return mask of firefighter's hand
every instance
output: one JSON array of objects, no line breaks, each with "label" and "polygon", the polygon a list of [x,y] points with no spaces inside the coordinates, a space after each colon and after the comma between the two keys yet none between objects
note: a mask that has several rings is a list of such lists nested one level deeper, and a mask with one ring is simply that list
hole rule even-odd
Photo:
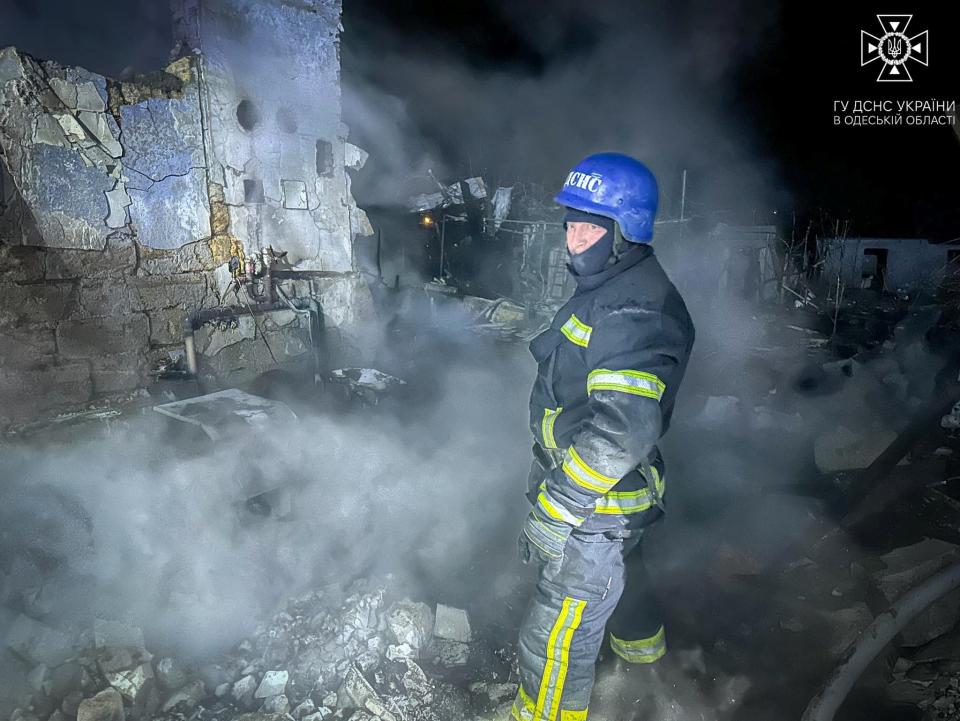
[{"label": "firefighter's hand", "polygon": [[541,490],[536,502],[525,520],[518,542],[521,561],[528,563],[535,558],[545,563],[562,559],[565,545],[572,531],[581,524],[588,514],[582,509],[572,510],[561,504],[545,490]]}]

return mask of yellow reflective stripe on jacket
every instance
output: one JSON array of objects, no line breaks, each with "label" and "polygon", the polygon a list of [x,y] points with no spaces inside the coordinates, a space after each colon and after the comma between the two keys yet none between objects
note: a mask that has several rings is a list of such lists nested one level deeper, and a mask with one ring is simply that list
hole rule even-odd
[{"label": "yellow reflective stripe on jacket", "polygon": [[584,323],[575,316],[573,313],[568,320],[563,325],[560,330],[567,339],[579,346],[586,348],[589,344],[592,331],[592,327]]},{"label": "yellow reflective stripe on jacket", "polygon": [[541,423],[542,437],[545,448],[554,449],[558,448],[554,435],[554,429],[557,418],[564,408],[561,407],[554,409],[545,408],[543,418]]},{"label": "yellow reflective stripe on jacket", "polygon": [[[641,512],[649,509],[656,504],[651,497],[647,488],[631,491],[611,491],[595,501],[595,513],[615,515],[626,515]],[[658,495],[662,497],[665,489],[665,483],[656,467],[650,466],[654,479],[654,483]]]},{"label": "yellow reflective stripe on jacket", "polygon": [[641,371],[597,369],[589,373],[587,383],[587,395],[596,390],[611,390],[653,398],[659,401],[667,387],[656,375]]},{"label": "yellow reflective stripe on jacket", "polygon": [[563,471],[575,484],[592,491],[605,494],[617,483],[619,479],[603,475],[586,464],[572,445],[568,450],[562,467]]},{"label": "yellow reflective stripe on jacket", "polygon": [[575,515],[568,510],[561,504],[555,501],[546,490],[541,490],[537,499],[537,505],[549,516],[555,519],[575,527],[579,527],[586,520]]},{"label": "yellow reflective stripe on jacket", "polygon": [[546,651],[546,661],[534,713],[534,721],[557,721],[568,667],[570,645],[574,631],[579,627],[586,602],[570,597],[565,597],[558,617],[549,636]]},{"label": "yellow reflective stripe on jacket", "polygon": [[[535,709],[535,703],[526,692],[521,684],[511,710],[511,718],[517,721],[534,721]],[[561,710],[557,721],[587,721],[588,712],[587,708],[582,710]],[[543,721],[543,717],[536,719],[536,721]]]},{"label": "yellow reflective stripe on jacket", "polygon": [[634,640],[626,640],[620,639],[611,634],[610,642],[612,650],[619,656],[630,663],[653,663],[666,654],[665,630],[662,625],[653,636],[647,638]]}]

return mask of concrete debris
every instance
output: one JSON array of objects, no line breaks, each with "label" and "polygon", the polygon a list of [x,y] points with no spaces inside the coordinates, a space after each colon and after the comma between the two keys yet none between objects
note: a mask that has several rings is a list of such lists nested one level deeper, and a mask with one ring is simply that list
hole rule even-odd
[{"label": "concrete debris", "polygon": [[162,710],[166,712],[176,709],[183,711],[191,710],[201,703],[206,693],[206,689],[202,681],[198,679],[189,683],[182,688],[175,692],[163,703]]},{"label": "concrete debris", "polygon": [[290,706],[287,696],[283,694],[278,694],[265,699],[262,709],[265,712],[270,713],[285,714],[289,712]]},{"label": "concrete debris", "polygon": [[292,714],[298,721],[304,717],[312,714],[316,712],[316,705],[312,699],[308,698],[293,709]]},{"label": "concrete debris", "polygon": [[104,674],[108,683],[130,701],[136,703],[143,698],[143,694],[147,693],[152,687],[154,680],[153,667],[148,663],[142,663],[133,668]]},{"label": "concrete debris", "polygon": [[[884,569],[871,574],[871,579],[889,603],[893,602],[925,579],[947,566],[960,561],[960,547],[937,539],[926,539],[918,543],[894,550],[879,559],[884,565]],[[960,618],[960,589],[940,599],[917,616],[901,633],[903,644],[908,647],[921,646],[951,630]]]},{"label": "concrete debris", "polygon": [[94,621],[94,643],[96,648],[115,647],[125,647],[142,651],[145,649],[144,635],[141,628],[123,622],[100,619]]},{"label": "concrete debris", "polygon": [[421,212],[437,208],[443,208],[453,205],[463,205],[464,197],[461,187],[461,183],[466,184],[468,194],[475,200],[481,200],[487,198],[487,192],[484,180],[480,177],[473,177],[452,184],[435,193],[420,194],[409,198],[408,207],[411,212]]},{"label": "concrete debris", "polygon": [[410,644],[405,643],[401,644],[392,644],[387,647],[385,655],[388,660],[393,661],[403,660],[408,658],[412,659],[416,657],[416,652]]},{"label": "concrete debris", "polygon": [[467,612],[461,609],[447,606],[443,604],[437,604],[433,634],[437,638],[464,643],[469,643],[472,637],[469,619]]},{"label": "concrete debris", "polygon": [[955,430],[960,429],[960,401],[954,405],[949,414],[944,415],[941,419],[941,427],[951,430]]},{"label": "concrete debris", "polygon": [[416,651],[420,650],[430,638],[433,628],[433,614],[427,604],[410,602],[395,603],[387,613],[386,620],[387,626],[395,642],[401,645],[405,644]]},{"label": "concrete debris", "polygon": [[255,698],[266,698],[284,693],[289,677],[288,671],[283,670],[281,671],[269,671],[265,673],[261,682],[254,695]]},{"label": "concrete debris", "polygon": [[[422,652],[435,662],[434,673],[445,667],[460,667],[469,660],[471,646],[456,639],[474,638],[466,611],[438,604],[436,616],[426,604],[402,598],[386,606],[386,590],[361,580],[346,590],[332,587],[291,599],[252,635],[229,652],[203,662],[187,662],[175,656],[154,657],[142,647],[142,634],[133,627],[101,621],[74,653],[76,659],[54,666],[38,663],[29,674],[33,690],[51,701],[41,718],[68,721],[79,714],[87,721],[143,721],[147,719],[206,718],[211,710],[224,721],[322,721],[353,718],[374,721],[442,721],[469,716],[470,695],[430,676],[412,657]],[[516,692],[516,685],[486,681],[475,683],[471,690],[481,704],[497,704]],[[16,721],[32,721],[24,712]],[[133,645],[107,645],[111,640]]]},{"label": "concrete debris", "polygon": [[470,651],[470,647],[468,644],[442,639],[435,639],[432,647],[434,651],[434,662],[439,665],[450,668],[466,665],[469,659]]},{"label": "concrete debris", "polygon": [[6,646],[16,655],[33,664],[57,665],[72,654],[72,640],[65,634],[21,613],[9,627],[6,639]]},{"label": "concrete debris", "polygon": [[120,694],[114,689],[107,689],[97,694],[92,698],[81,701],[77,710],[77,721],[125,721],[125,717],[122,698]]},{"label": "concrete debris", "polygon": [[469,685],[469,689],[472,694],[483,697],[490,703],[497,704],[512,698],[516,695],[518,689],[518,685],[514,683],[494,683],[476,682]]},{"label": "concrete debris", "polygon": [[183,666],[177,659],[169,657],[164,657],[159,660],[156,665],[156,678],[161,688],[167,691],[171,691],[179,688],[185,685],[188,679],[186,670]]},{"label": "concrete debris", "polygon": [[31,672],[27,674],[27,681],[31,688],[39,692],[44,691],[48,677],[48,667],[44,664],[40,664],[34,668]]},{"label": "concrete debris", "polygon": [[256,679],[251,675],[247,675],[236,682],[231,690],[231,694],[235,701],[242,706],[246,705],[254,698],[254,694],[258,686]]},{"label": "concrete debris", "polygon": [[814,452],[816,465],[824,473],[867,468],[897,437],[896,432],[886,429],[856,433],[842,426],[817,437],[814,442]]},{"label": "concrete debris", "polygon": [[351,665],[338,692],[338,708],[364,708],[368,700],[377,700],[377,693],[365,678],[357,667]]}]

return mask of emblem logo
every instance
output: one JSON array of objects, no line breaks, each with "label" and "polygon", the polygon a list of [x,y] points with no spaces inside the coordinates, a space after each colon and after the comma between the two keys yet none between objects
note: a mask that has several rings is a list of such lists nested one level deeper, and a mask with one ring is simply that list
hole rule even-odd
[{"label": "emblem logo", "polygon": [[884,34],[878,37],[861,29],[861,66],[865,66],[878,60],[882,61],[877,82],[912,82],[908,66],[910,61],[915,61],[924,66],[928,65],[928,30],[912,36],[908,35],[907,29],[912,19],[913,15],[891,15],[877,14],[877,18]]}]

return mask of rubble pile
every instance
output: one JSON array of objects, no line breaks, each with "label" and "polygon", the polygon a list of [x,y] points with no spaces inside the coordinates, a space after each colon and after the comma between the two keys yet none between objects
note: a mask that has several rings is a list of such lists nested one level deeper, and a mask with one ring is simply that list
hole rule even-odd
[{"label": "rubble pile", "polygon": [[[10,716],[10,721],[172,721],[216,719],[327,721],[461,721],[511,699],[518,686],[496,678],[509,672],[490,671],[493,665],[482,663],[483,648],[474,641],[467,612],[437,603],[435,612],[429,605],[407,599],[390,600],[385,589],[361,581],[345,592],[335,586],[291,599],[252,635],[228,652],[210,660],[188,660],[149,653],[138,630],[107,633],[111,625],[99,622],[98,630],[79,641],[82,650],[71,653],[68,643],[52,648],[49,628],[22,616],[7,636],[7,647],[25,660],[35,662],[43,655],[48,663],[36,663],[27,678],[34,695]],[[460,681],[448,676],[458,669]]]}]

